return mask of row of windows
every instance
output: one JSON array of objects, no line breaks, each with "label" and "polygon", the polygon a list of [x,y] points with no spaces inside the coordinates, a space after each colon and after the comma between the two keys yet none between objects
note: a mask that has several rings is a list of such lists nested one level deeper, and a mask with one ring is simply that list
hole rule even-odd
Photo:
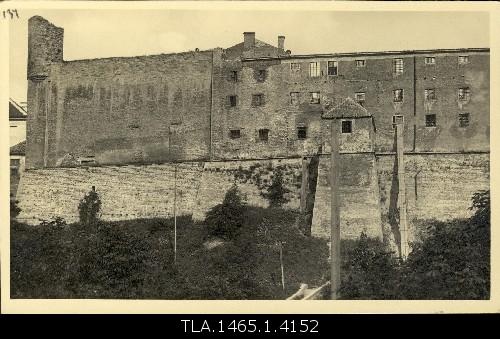
[{"label": "row of windows", "polygon": [[[321,77],[321,73],[320,62],[309,62],[309,77]],[[393,59],[393,74],[401,74],[404,70],[404,60],[401,58]],[[327,74],[330,76],[334,76],[338,75],[338,61],[327,61]],[[261,70],[257,70],[256,79],[258,82],[262,82],[266,80],[267,73],[265,69]],[[234,70],[229,72],[229,80],[233,82],[239,81],[239,72]],[[458,65],[469,64],[469,56],[458,56]],[[290,70],[293,72],[297,72],[301,70],[301,63],[290,63]],[[425,65],[436,65],[436,57],[425,57]],[[366,60],[364,59],[355,60],[357,69],[366,67]]]},{"label": "row of windows", "polygon": [[[309,77],[317,77],[321,76],[320,63],[318,62],[309,62]],[[403,73],[404,69],[404,60],[401,58],[393,59],[393,74],[399,74]],[[327,74],[331,76],[338,75],[338,61],[328,61]],[[292,72],[296,72],[300,71],[301,67],[301,63],[290,63],[290,69]],[[458,56],[458,64],[462,65],[469,63],[469,56]],[[436,65],[436,57],[425,57],[425,65]],[[366,67],[366,59],[360,59],[355,61],[357,68],[361,68]]]},{"label": "row of windows", "polygon": [[[458,100],[463,101],[470,101],[470,88],[465,87],[463,88],[459,88],[457,92]],[[425,100],[437,100],[436,89],[432,88],[424,89],[424,96]],[[264,94],[253,94],[251,104],[253,106],[262,106],[264,103]],[[393,102],[404,102],[404,89],[395,89],[393,92]],[[314,104],[320,104],[320,94],[319,90],[314,92],[309,92],[309,103]],[[366,92],[356,92],[354,95],[355,101],[359,103],[361,106],[365,106]],[[300,101],[300,92],[290,92],[290,105],[298,105]],[[236,95],[230,95],[228,98],[230,107],[233,107],[237,106],[238,102]]]},{"label": "row of windows", "polygon": [[[348,134],[352,133],[353,129],[353,120],[341,120],[341,134]],[[470,120],[470,113],[459,113],[458,116],[459,127],[463,128],[469,126]],[[436,127],[437,123],[436,114],[426,114],[425,117],[425,127]],[[301,140],[307,138],[307,127],[303,126],[297,126],[297,139]],[[269,140],[269,129],[259,129],[258,133],[259,141],[266,142]],[[231,129],[229,135],[231,139],[237,139],[241,138],[241,131],[238,129]]]}]

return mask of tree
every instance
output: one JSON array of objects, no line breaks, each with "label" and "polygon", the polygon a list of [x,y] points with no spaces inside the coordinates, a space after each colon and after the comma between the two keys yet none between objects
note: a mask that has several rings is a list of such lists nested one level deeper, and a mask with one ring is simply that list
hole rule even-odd
[{"label": "tree", "polygon": [[210,235],[220,237],[227,240],[232,240],[243,224],[244,220],[245,204],[242,195],[235,183],[226,193],[223,202],[213,207],[207,214],[205,221],[208,227]]},{"label": "tree", "polygon": [[270,207],[277,207],[281,206],[290,200],[285,195],[290,192],[284,185],[283,174],[281,169],[277,168],[274,173],[271,185],[267,188],[267,192],[261,194],[270,201]]},{"label": "tree", "polygon": [[99,214],[101,207],[101,201],[99,196],[97,192],[93,188],[90,192],[85,195],[80,202],[78,207],[79,213],[80,223],[87,225],[94,225],[98,222]]}]

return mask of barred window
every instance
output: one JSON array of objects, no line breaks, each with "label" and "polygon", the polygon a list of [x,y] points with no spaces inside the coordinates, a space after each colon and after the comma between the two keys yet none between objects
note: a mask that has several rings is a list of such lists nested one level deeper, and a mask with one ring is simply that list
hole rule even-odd
[{"label": "barred window", "polygon": [[295,105],[297,105],[299,102],[299,92],[291,92],[290,95],[290,104]]},{"label": "barred window", "polygon": [[362,106],[366,105],[365,104],[365,92],[358,92],[356,93],[355,94],[355,101]]},{"label": "barred window", "polygon": [[465,127],[469,126],[469,113],[459,113],[459,126],[461,127]]},{"label": "barred window", "polygon": [[268,141],[269,129],[259,129],[259,140],[262,141]]},{"label": "barred window", "polygon": [[238,80],[238,71],[231,71],[230,74],[230,80],[234,82],[237,82]]},{"label": "barred window", "polygon": [[338,73],[338,62],[336,61],[328,61],[328,75],[337,75]]},{"label": "barred window", "polygon": [[310,92],[310,103],[313,104],[319,104],[320,102],[320,92]]},{"label": "barred window", "polygon": [[356,67],[361,68],[361,67],[365,67],[366,65],[366,60],[356,60]]},{"label": "barred window", "polygon": [[469,56],[458,56],[458,64],[468,64],[469,62]]},{"label": "barred window", "polygon": [[435,58],[436,57],[425,57],[425,64],[428,65],[434,65],[436,61]]},{"label": "barred window", "polygon": [[459,88],[458,91],[458,100],[463,101],[468,101],[470,98],[470,89],[467,87],[463,87],[465,88]]},{"label": "barred window", "polygon": [[431,88],[433,89],[425,89],[424,92],[424,96],[425,100],[436,100],[437,98],[435,89]]},{"label": "barred window", "polygon": [[398,58],[393,60],[393,73],[398,74],[404,73],[403,72],[404,67],[403,60],[403,59]]},{"label": "barred window", "polygon": [[262,82],[266,80],[266,70],[260,70],[259,69],[258,74],[257,80],[260,82]]},{"label": "barred window", "polygon": [[436,114],[427,114],[425,117],[425,121],[426,127],[436,127]]},{"label": "barred window", "polygon": [[237,96],[235,95],[230,95],[229,98],[229,104],[231,107],[235,107],[237,104]]},{"label": "barred window", "polygon": [[230,138],[233,139],[237,139],[241,137],[241,134],[239,129],[232,129],[234,130],[230,130]]},{"label": "barred window", "polygon": [[296,72],[300,71],[301,67],[300,63],[291,63],[290,66],[290,70],[294,72]]},{"label": "barred window", "polygon": [[403,102],[404,97],[404,93],[403,89],[397,89],[393,91],[393,101],[396,102]]},{"label": "barred window", "polygon": [[320,75],[320,63],[318,62],[310,62],[309,65],[309,76],[312,77],[319,77]]}]

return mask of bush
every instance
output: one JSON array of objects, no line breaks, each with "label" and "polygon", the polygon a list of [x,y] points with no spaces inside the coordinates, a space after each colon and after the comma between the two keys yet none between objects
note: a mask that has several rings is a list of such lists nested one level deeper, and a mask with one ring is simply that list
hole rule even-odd
[{"label": "bush", "polygon": [[233,239],[243,224],[244,220],[244,213],[246,207],[240,192],[237,186],[233,185],[226,193],[222,204],[219,204],[214,207],[207,213],[205,221],[208,227],[210,236],[220,237],[227,240]]},{"label": "bush", "polygon": [[393,253],[388,251],[384,243],[377,239],[370,238],[363,232],[358,241],[343,241],[341,245],[342,254],[341,271],[341,283],[340,294],[343,299],[396,299],[399,295],[398,286],[399,270],[399,264]]},{"label": "bush", "polygon": [[94,225],[97,223],[101,206],[101,201],[99,195],[93,188],[90,192],[85,195],[80,202],[78,207],[79,213],[80,222],[85,225]]},{"label": "bush", "polygon": [[290,191],[284,186],[283,175],[281,169],[277,168],[274,173],[271,185],[267,188],[267,192],[261,194],[270,201],[270,207],[277,207],[281,206],[289,201],[289,198],[286,197],[286,194]]}]

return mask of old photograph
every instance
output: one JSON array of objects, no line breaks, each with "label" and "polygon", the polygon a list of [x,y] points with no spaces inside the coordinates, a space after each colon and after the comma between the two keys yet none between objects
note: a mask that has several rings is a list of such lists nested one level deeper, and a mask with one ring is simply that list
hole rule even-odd
[{"label": "old photograph", "polygon": [[355,11],[274,8],[138,8],[16,8],[12,2],[0,17],[9,27],[10,240],[10,299],[239,300],[489,300],[491,295],[490,268],[490,17],[488,11]]}]

